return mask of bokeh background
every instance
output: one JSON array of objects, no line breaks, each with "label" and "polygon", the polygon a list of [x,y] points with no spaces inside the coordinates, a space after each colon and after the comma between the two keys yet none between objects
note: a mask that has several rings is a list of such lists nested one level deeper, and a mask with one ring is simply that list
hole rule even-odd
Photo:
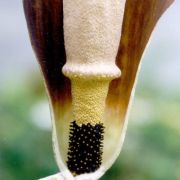
[{"label": "bokeh background", "polygon": [[[105,175],[102,180],[170,180],[180,180],[180,70],[180,1],[176,0],[174,4],[160,20],[154,32],[149,45],[144,56],[138,82],[134,101],[130,115],[129,124],[125,141],[122,151],[119,158],[113,166]],[[0,0],[0,180],[32,180],[56,173],[58,169],[54,159],[51,141],[51,124],[47,98],[37,62],[31,48],[28,36],[21,0]]]}]

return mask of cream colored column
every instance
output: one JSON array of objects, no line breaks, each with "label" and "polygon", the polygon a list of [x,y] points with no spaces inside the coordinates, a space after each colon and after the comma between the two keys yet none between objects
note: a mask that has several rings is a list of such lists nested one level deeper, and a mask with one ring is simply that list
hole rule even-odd
[{"label": "cream colored column", "polygon": [[120,76],[120,71],[115,64],[115,60],[120,40],[122,23],[124,11],[125,0],[63,0],[64,16],[64,33],[67,61],[62,70],[63,72],[71,81],[73,104],[73,117],[79,125],[89,123],[94,124],[102,122],[105,105],[105,100],[107,95],[109,84],[111,80]]}]

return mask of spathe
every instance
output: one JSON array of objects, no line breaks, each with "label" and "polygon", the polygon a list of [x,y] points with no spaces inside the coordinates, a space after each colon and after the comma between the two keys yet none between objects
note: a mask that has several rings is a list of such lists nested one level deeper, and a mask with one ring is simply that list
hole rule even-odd
[{"label": "spathe", "polygon": [[[127,0],[126,3],[124,18],[123,22],[121,39],[119,49],[116,60],[116,63],[121,70],[121,77],[111,82],[106,100],[105,123],[107,128],[105,134],[104,142],[103,159],[101,167],[96,172],[92,174],[91,179],[98,179],[112,164],[115,160],[120,152],[126,131],[129,107],[133,97],[139,68],[140,68],[140,61],[151,34],[159,18],[174,0]],[[51,109],[53,128],[53,141],[55,154],[57,163],[62,172],[62,174],[72,180],[73,178],[66,166],[66,162],[68,143],[68,137],[69,131],[67,127],[72,118],[72,106],[71,87],[69,79],[64,76],[61,71],[66,61],[66,57],[64,44],[63,25],[63,5],[62,0],[24,0],[24,8],[32,45],[36,54],[39,63],[45,80],[45,84],[48,92]]]}]

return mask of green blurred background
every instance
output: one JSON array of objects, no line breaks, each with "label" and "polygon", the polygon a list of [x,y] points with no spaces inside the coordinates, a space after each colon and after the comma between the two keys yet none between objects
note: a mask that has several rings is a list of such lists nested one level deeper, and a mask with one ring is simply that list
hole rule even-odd
[{"label": "green blurred background", "polygon": [[[144,56],[136,91],[135,98],[130,115],[129,124],[124,145],[119,158],[113,166],[104,176],[102,180],[171,180],[180,180],[180,113],[180,25],[179,21],[180,15],[180,1],[176,1],[159,22]],[[46,93],[43,84],[42,76],[40,74],[37,62],[30,46],[21,0],[0,0],[0,180],[32,180],[47,176],[59,172],[54,159],[51,140],[51,124]]]}]

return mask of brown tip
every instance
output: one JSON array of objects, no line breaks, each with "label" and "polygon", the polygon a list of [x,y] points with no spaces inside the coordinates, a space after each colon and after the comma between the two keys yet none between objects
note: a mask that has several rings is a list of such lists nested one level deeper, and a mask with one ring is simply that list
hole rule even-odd
[{"label": "brown tip", "polygon": [[126,3],[122,32],[121,40],[117,57],[116,62],[122,72],[121,78],[115,80],[111,83],[107,100],[107,105],[111,107],[116,110],[116,112],[120,113],[119,117],[124,117],[126,113],[132,91],[140,61],[145,48],[148,42],[152,32],[157,22],[160,17],[164,12],[173,2],[173,0],[127,0]]},{"label": "brown tip", "polygon": [[61,71],[62,67],[65,63],[66,59],[65,52],[63,32],[63,7],[62,0],[24,0],[23,2],[25,14],[27,22],[29,32],[32,45],[35,52],[42,71],[45,79],[46,85],[48,89],[52,102],[57,101],[61,102],[65,100],[70,99],[70,84],[68,79],[63,75]]}]

